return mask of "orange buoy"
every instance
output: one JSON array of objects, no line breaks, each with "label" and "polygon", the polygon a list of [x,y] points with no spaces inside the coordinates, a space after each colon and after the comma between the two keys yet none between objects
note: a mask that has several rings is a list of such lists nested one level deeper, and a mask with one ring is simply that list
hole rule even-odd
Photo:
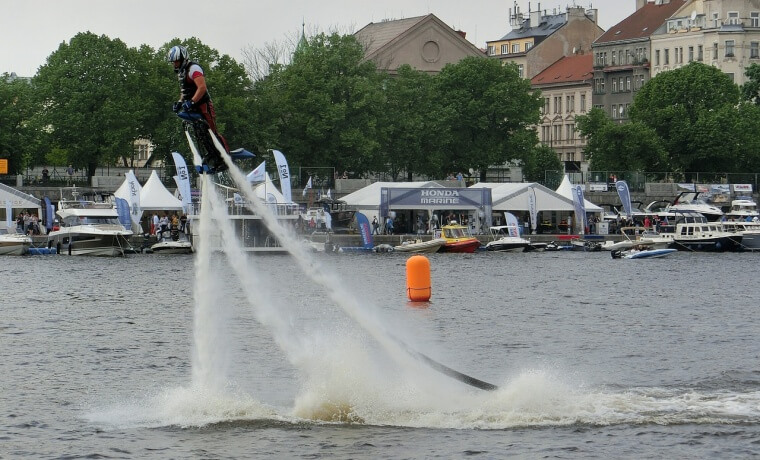
[{"label": "orange buoy", "polygon": [[424,302],[429,301],[431,294],[431,287],[430,264],[429,260],[425,256],[419,255],[414,255],[408,259],[406,263],[407,289],[408,298],[412,301],[417,302]]}]

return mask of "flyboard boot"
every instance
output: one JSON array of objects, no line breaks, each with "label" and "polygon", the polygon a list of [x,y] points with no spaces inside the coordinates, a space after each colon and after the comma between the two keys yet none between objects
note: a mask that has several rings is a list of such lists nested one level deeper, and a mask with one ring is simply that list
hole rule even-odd
[{"label": "flyboard boot", "polygon": [[183,111],[176,113],[183,121],[185,131],[189,134],[188,139],[192,141],[196,146],[201,158],[201,164],[196,164],[195,169],[198,174],[214,174],[222,172],[228,169],[228,167],[224,160],[223,155],[229,154],[234,159],[254,158],[254,154],[242,148],[235,149],[228,153],[220,140],[210,128],[208,124],[200,113],[196,112]]}]

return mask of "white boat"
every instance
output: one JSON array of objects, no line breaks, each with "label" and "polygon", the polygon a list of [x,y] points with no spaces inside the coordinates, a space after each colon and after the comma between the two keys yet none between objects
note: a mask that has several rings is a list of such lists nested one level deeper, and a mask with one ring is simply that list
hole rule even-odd
[{"label": "white boat", "polygon": [[754,201],[747,197],[741,197],[731,202],[731,209],[725,216],[728,221],[751,221],[755,219],[760,219],[760,214],[758,211],[757,205]]},{"label": "white boat", "polygon": [[158,241],[150,247],[151,251],[156,254],[189,254],[193,252],[192,244],[183,232],[179,232],[175,235],[166,236],[164,231],[164,236],[159,237]]},{"label": "white boat", "polygon": [[732,233],[741,235],[741,246],[745,249],[755,251],[760,250],[760,222],[756,221],[749,221],[739,220],[737,221],[725,221],[720,223],[723,230]]},{"label": "white boat", "polygon": [[27,254],[32,244],[32,238],[26,235],[17,233],[2,233],[0,236],[0,255],[22,255]]},{"label": "white boat", "polygon": [[48,233],[48,248],[56,248],[57,254],[104,256],[123,256],[126,251],[133,250],[129,241],[133,233],[120,224],[112,195],[104,194],[86,193],[74,187],[61,190],[61,197],[56,214],[60,227]]},{"label": "white boat", "polygon": [[[698,198],[700,192],[682,192],[674,201],[673,203],[656,212],[660,219],[673,219],[684,213],[700,213],[709,221],[716,221],[721,219],[725,213],[718,207],[707,203],[703,200]],[[647,212],[654,212],[656,204],[661,202],[652,202],[646,209]]]},{"label": "white boat", "polygon": [[525,252],[531,245],[530,241],[524,238],[514,235],[519,235],[519,229],[515,226],[511,226],[504,225],[500,226],[493,226],[489,228],[491,234],[492,240],[485,245],[486,251],[505,252]]},{"label": "white boat", "polygon": [[658,258],[664,257],[670,254],[677,252],[677,249],[663,248],[665,249],[637,249],[633,248],[627,251],[613,251],[611,254],[613,258],[635,259]]},{"label": "white boat", "polygon": [[673,242],[669,247],[680,250],[706,252],[738,251],[742,249],[742,235],[725,231],[720,222],[710,222],[701,213],[693,212],[684,212],[678,214],[675,225],[662,225],[660,234],[673,238]]},{"label": "white boat", "polygon": [[419,239],[411,241],[404,241],[399,245],[393,247],[394,252],[423,253],[436,253],[446,242],[446,240],[442,238],[435,238],[427,241],[423,241]]},{"label": "white boat", "polygon": [[602,243],[600,247],[603,250],[607,251],[624,250],[631,249],[636,243],[633,241],[627,239],[625,240],[615,241],[611,240],[607,240]]}]

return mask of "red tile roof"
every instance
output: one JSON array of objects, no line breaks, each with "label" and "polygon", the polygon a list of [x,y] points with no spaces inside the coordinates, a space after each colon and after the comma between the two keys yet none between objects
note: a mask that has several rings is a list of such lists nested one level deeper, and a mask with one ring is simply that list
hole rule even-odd
[{"label": "red tile roof", "polygon": [[562,58],[531,79],[531,85],[542,85],[562,83],[579,82],[590,80],[593,76],[593,57],[590,53],[586,55],[579,55],[567,56]]},{"label": "red tile roof", "polygon": [[660,4],[652,3],[647,4],[619,23],[612,27],[593,43],[598,44],[649,37],[652,34],[661,26],[680,8],[684,6],[687,0],[670,0],[669,3]]}]

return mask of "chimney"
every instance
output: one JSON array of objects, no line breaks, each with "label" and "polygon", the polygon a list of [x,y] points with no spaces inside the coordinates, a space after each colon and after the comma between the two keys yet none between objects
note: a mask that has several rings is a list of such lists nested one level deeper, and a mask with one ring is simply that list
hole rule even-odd
[{"label": "chimney", "polygon": [[636,0],[636,9],[637,11],[642,8],[647,4],[647,0]]},{"label": "chimney", "polygon": [[594,8],[590,9],[585,12],[586,16],[596,24],[598,23],[598,10]]},{"label": "chimney", "polygon": [[540,25],[541,23],[541,19],[542,15],[540,10],[536,10],[538,11],[532,11],[528,14],[530,14],[530,27],[536,27]]}]

